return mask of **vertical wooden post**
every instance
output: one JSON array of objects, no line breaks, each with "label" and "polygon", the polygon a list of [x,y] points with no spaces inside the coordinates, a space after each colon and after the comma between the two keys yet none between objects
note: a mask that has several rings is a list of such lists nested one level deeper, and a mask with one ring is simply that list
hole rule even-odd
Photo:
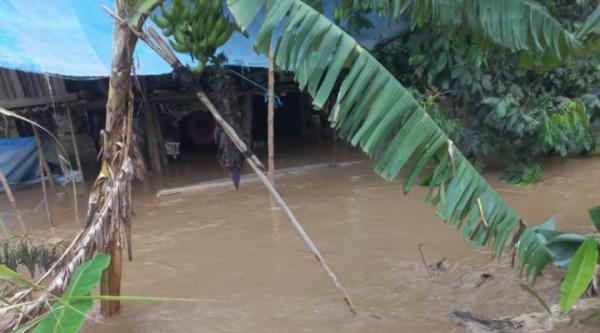
[{"label": "vertical wooden post", "polygon": [[148,92],[148,88],[146,79],[142,77],[140,80],[140,84],[143,106],[144,104],[144,121],[146,132],[146,137],[148,145],[148,153],[149,153],[151,169],[156,172],[161,171],[161,161],[159,149],[159,142],[156,131],[156,126],[154,122],[153,111]]},{"label": "vertical wooden post", "polygon": [[168,162],[164,140],[161,129],[160,125],[160,121],[158,117],[158,109],[154,105],[150,103],[152,119],[155,126],[155,131],[157,139],[157,144],[160,158],[161,162],[163,168],[168,166]]},{"label": "vertical wooden post", "polygon": [[28,233],[28,231],[22,219],[22,217],[18,208],[16,202],[15,198],[13,194],[6,178],[2,170],[0,168],[0,182],[5,192],[12,207],[15,212],[18,223],[19,223],[22,230],[23,235],[29,234]]},{"label": "vertical wooden post", "polygon": [[52,178],[52,174],[46,160],[44,150],[43,144],[40,138],[39,132],[38,132],[36,127],[32,125],[32,127],[37,147],[38,151],[38,156],[40,157],[40,161],[42,169],[44,170],[48,180],[48,181],[53,189],[54,187],[54,182]]},{"label": "vertical wooden post", "polygon": [[69,129],[71,137],[74,153],[76,160],[78,170],[81,175],[81,181],[83,182],[84,180],[82,167],[76,138],[76,133],[75,133],[71,115],[71,110],[70,105],[68,102],[66,105],[66,114],[68,119]]},{"label": "vertical wooden post", "polygon": [[43,150],[43,146],[36,127],[32,125],[34,136],[36,141],[38,156],[41,181],[43,197],[49,225],[52,227],[54,226],[49,206],[46,184],[46,179],[50,180],[52,176],[45,162],[45,156]]},{"label": "vertical wooden post", "polygon": [[245,93],[243,96],[242,106],[243,108],[242,123],[242,127],[244,134],[248,138],[252,138],[252,132],[253,112],[252,95],[249,93]]},{"label": "vertical wooden post", "polygon": [[269,49],[268,70],[268,118],[267,122],[268,128],[268,176],[271,183],[274,184],[275,182],[275,178],[274,174],[275,170],[274,153],[274,87],[275,83],[274,76],[274,66],[272,44]]}]

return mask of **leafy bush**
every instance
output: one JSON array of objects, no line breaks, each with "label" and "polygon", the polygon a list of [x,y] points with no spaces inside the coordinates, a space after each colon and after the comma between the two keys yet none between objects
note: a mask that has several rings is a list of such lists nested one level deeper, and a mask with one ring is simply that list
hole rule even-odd
[{"label": "leafy bush", "polygon": [[[433,97],[442,116],[458,126],[457,133],[451,135],[460,149],[482,170],[486,167],[493,156],[507,156],[508,167],[514,172],[515,168],[532,165],[534,160],[541,154],[554,154],[564,157],[569,153],[586,154],[594,150],[600,139],[590,126],[600,115],[600,66],[597,57],[565,60],[561,66],[550,70],[524,62],[522,55],[500,47],[464,29],[437,29],[422,25],[415,25],[413,29],[396,39],[379,46],[373,53],[399,80],[411,86],[424,95],[423,99],[428,100]],[[567,27],[576,28],[594,8],[584,2],[551,1],[548,8]]]}]

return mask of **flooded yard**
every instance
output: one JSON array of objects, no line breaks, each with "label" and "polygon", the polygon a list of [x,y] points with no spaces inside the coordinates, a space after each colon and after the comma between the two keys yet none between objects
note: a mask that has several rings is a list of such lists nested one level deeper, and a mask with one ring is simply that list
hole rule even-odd
[{"label": "flooded yard", "polygon": [[[359,314],[353,318],[324,273],[260,183],[243,184],[237,193],[232,186],[161,198],[155,197],[158,189],[223,177],[223,172],[212,167],[199,167],[184,162],[135,185],[133,197],[136,215],[133,231],[133,261],[124,263],[122,294],[187,298],[189,302],[125,303],[120,314],[110,319],[102,318],[95,310],[92,315],[97,321],[87,321],[83,332],[399,332],[462,332],[461,328],[447,318],[450,312],[460,310],[487,316],[504,316],[541,311],[539,304],[519,287],[518,270],[510,269],[510,256],[506,255],[497,263],[485,249],[477,253],[453,230],[436,217],[433,209],[424,203],[425,188],[417,188],[405,196],[399,183],[387,183],[373,172],[373,164],[368,161],[348,167],[327,169],[277,178],[277,188],[319,248],[352,298]],[[527,187],[516,187],[498,182],[499,174],[488,173],[487,178],[526,221],[533,225],[555,215],[560,229],[583,232],[591,231],[586,209],[599,204],[597,189],[600,184],[600,159],[547,160],[544,164],[545,175],[541,182]],[[50,232],[41,208],[35,208],[41,198],[38,188],[18,192],[17,197],[29,225],[35,224],[35,235],[69,239],[81,228],[73,223],[70,195],[53,199],[54,218],[60,225]],[[364,159],[361,154],[347,149],[339,151],[281,153],[278,167],[284,167]],[[556,303],[561,272],[549,268],[534,287],[550,303]],[[85,213],[85,197],[80,195],[81,215]],[[419,251],[420,246],[427,264],[432,266],[428,273]],[[0,209],[4,212],[11,212],[4,200]],[[591,328],[576,328],[578,332],[593,332]],[[8,215],[4,218],[11,224],[14,217]]]}]

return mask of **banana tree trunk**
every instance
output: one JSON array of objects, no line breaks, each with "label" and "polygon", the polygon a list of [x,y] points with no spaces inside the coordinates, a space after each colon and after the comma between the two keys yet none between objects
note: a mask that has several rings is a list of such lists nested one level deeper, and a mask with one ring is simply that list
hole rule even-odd
[{"label": "banana tree trunk", "polygon": [[[129,111],[133,102],[131,75],[133,52],[138,39],[128,26],[116,22],[113,39],[112,63],[110,77],[108,98],[106,108],[106,120],[102,146],[102,171],[109,181],[104,182],[100,190],[100,197],[107,197],[112,185],[109,170],[119,170],[128,152],[128,147],[132,139]],[[121,284],[122,250],[121,234],[119,230],[121,222],[119,216],[112,216],[112,222],[107,231],[107,237],[104,248],[97,250],[108,253],[111,257],[111,262],[109,266],[103,273],[100,287],[102,295],[120,295]],[[104,316],[111,316],[119,312],[120,305],[118,301],[101,301],[101,311]],[[122,0],[115,0],[116,13],[123,17],[127,17],[127,13],[131,12],[134,1]],[[118,201],[131,202],[131,193],[127,192],[120,195]],[[110,214],[120,215],[114,212]]]}]

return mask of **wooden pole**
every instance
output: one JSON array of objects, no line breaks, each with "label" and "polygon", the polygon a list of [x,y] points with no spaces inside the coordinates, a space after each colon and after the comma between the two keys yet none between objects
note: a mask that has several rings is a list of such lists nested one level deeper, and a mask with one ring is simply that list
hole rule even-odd
[{"label": "wooden pole", "polygon": [[268,131],[268,173],[270,182],[274,184],[275,180],[275,176],[274,147],[274,87],[275,83],[274,76],[274,66],[272,44],[269,49],[268,60],[268,117],[267,121]]},{"label": "wooden pole", "polygon": [[49,206],[47,191],[46,184],[46,178],[51,179],[52,175],[47,173],[48,168],[47,170],[44,166],[45,157],[43,151],[43,147],[40,139],[39,134],[35,126],[32,126],[33,131],[37,146],[38,157],[39,163],[39,168],[41,180],[42,190],[45,207],[49,225],[52,227],[54,226]]},{"label": "wooden pole", "polygon": [[152,170],[156,172],[160,171],[162,167],[159,149],[159,144],[154,121],[152,106],[150,101],[146,79],[142,77],[140,80],[140,84],[142,99],[144,107],[144,120],[146,132],[146,136],[148,147],[148,151],[150,159],[150,163]]},{"label": "wooden pole", "polygon": [[[283,211],[296,231],[300,236],[327,274],[334,285],[353,314],[356,315],[356,311],[348,294],[340,283],[335,274],[327,264],[320,252],[291,211],[285,202],[271,183],[251,157],[248,157],[248,154],[244,154],[248,163],[259,178],[269,191],[272,196]],[[199,92],[197,95],[213,116],[218,124],[223,127],[224,131],[230,138],[241,152],[246,152],[247,149],[238,144],[243,142],[234,130],[226,123],[207,96],[204,92]]]},{"label": "wooden pole", "polygon": [[160,121],[158,117],[158,109],[154,105],[150,104],[151,115],[155,126],[155,131],[156,133],[158,150],[162,167],[164,168],[168,166],[168,161],[165,148],[164,140],[161,129],[160,125]]},{"label": "wooden pole", "polygon": [[29,234],[28,233],[28,231],[22,219],[22,217],[16,203],[16,201],[8,182],[2,170],[0,168],[0,182],[5,192],[12,207],[15,212],[18,223],[19,223],[22,230],[23,235]]},{"label": "wooden pole", "polygon": [[54,182],[52,178],[52,174],[46,160],[43,145],[36,127],[32,125],[32,127],[38,150],[38,154],[40,161],[41,166],[42,168],[39,172],[45,171],[48,181],[52,188],[54,188]]},{"label": "wooden pole", "polygon": [[72,120],[70,104],[68,102],[66,105],[66,113],[68,121],[71,138],[74,152],[76,160],[78,171],[81,175],[81,181],[83,182],[84,180],[83,175],[83,171],[77,144],[76,135],[73,124]]}]

